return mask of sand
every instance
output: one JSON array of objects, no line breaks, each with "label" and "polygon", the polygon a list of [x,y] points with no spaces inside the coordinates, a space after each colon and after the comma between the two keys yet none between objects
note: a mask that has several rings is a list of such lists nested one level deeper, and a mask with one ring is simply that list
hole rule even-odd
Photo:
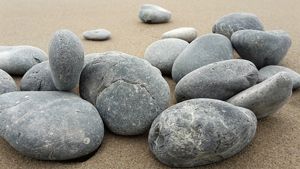
[{"label": "sand", "polygon": [[[151,0],[147,1],[129,0],[51,0],[47,1],[39,0],[0,0],[0,45],[29,45],[36,46],[48,52],[48,44],[53,32],[62,28],[70,29],[82,38],[86,54],[96,52],[102,52],[110,50],[117,50],[137,56],[142,57],[147,46],[154,41],[159,39],[162,33],[174,28],[184,26],[196,27],[200,35],[211,32],[212,25],[219,17],[232,12],[251,12],[257,14],[265,26],[265,30],[282,29],[290,33],[293,41],[292,46],[282,64],[300,73],[300,0],[253,0],[249,2],[233,0],[173,0],[165,1]],[[293,169],[300,168],[300,90],[294,92],[288,104],[278,113],[259,121],[256,136],[252,143],[240,153],[227,160],[214,164],[201,167],[212,169],[219,168],[226,169],[235,168],[248,169],[252,168]],[[132,137],[123,137],[114,135],[106,131],[102,145],[95,155],[83,162],[48,162],[31,159],[19,154],[2,139],[0,139],[0,168],[14,168],[34,169],[49,168],[65,169],[70,168],[75,169],[86,168],[90,169],[103,168],[128,168],[132,169],[147,168],[168,168],[156,160],[149,151],[147,143],[147,135]],[[140,22],[138,18],[138,9],[144,3],[154,3],[162,6],[172,11],[172,22],[165,24],[147,25]],[[81,32],[97,28],[106,28],[112,32],[112,39],[108,41],[98,42],[83,40]],[[173,93],[175,83],[166,77]],[[174,95],[171,103],[174,104]]]}]

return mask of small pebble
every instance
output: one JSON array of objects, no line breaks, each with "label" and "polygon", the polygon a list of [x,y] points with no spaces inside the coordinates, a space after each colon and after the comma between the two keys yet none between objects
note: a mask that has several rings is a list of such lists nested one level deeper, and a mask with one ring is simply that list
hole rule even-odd
[{"label": "small pebble", "polygon": [[175,29],[174,29],[164,33],[162,36],[163,40],[165,38],[176,38],[184,40],[190,43],[191,42],[195,39],[196,39],[197,35],[197,30],[195,28],[189,27],[183,27]]},{"label": "small pebble", "polygon": [[101,41],[105,40],[110,39],[111,35],[111,32],[105,29],[99,29],[95,30],[90,30],[83,33],[83,37],[88,40],[94,40],[98,41],[97,40]]},{"label": "small pebble", "polygon": [[5,93],[12,92],[17,90],[17,88],[16,84],[14,80],[9,74],[4,71],[0,69],[0,95]]},{"label": "small pebble", "polygon": [[151,4],[145,4],[141,6],[139,13],[139,17],[142,22],[147,23],[165,23],[170,21],[171,17],[171,12],[159,6]]}]

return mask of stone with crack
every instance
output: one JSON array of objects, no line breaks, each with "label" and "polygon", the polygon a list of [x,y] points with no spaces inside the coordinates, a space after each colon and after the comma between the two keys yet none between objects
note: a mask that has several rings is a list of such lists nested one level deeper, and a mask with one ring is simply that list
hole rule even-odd
[{"label": "stone with crack", "polygon": [[9,74],[4,71],[0,69],[0,95],[5,93],[12,92],[17,90],[17,86],[14,80]]}]

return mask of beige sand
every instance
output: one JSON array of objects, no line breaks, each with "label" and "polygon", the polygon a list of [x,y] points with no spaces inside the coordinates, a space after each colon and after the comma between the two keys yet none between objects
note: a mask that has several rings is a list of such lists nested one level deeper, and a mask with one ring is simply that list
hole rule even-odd
[{"label": "beige sand", "polygon": [[[126,1],[118,0],[50,0],[46,1],[40,0],[0,0],[0,45],[30,45],[39,47],[48,52],[48,43],[53,32],[61,28],[68,28],[81,37],[82,32],[90,29],[105,28],[112,32],[112,39],[104,42],[83,41],[86,53],[101,52],[112,50],[117,50],[142,57],[145,49],[150,43],[160,38],[161,34],[173,28],[184,26],[190,26],[198,29],[200,35],[211,32],[211,28],[216,19],[231,12],[243,11],[257,14],[264,24],[267,30],[276,29],[283,29],[290,33],[294,43],[282,64],[300,72],[300,0],[254,0],[246,2],[242,0],[174,0],[164,1],[152,0],[146,1],[130,0]],[[278,113],[259,121],[257,133],[255,138],[251,145],[246,148],[240,153],[229,159],[219,163],[202,167],[200,168],[235,168],[248,169],[252,168],[293,169],[300,168],[300,90],[293,93],[289,103]],[[147,136],[129,137],[116,136],[106,131],[102,146],[95,155],[85,162],[75,162],[67,163],[38,161],[20,155],[2,139],[0,139],[0,168],[29,168],[34,169],[49,168],[86,168],[90,169],[101,168],[129,168],[133,169],[152,168],[168,168],[155,160],[147,148]],[[167,24],[148,25],[140,23],[137,16],[139,7],[142,3],[154,3],[162,6],[173,12],[172,21]],[[167,78],[172,90],[174,90],[174,82]]]}]

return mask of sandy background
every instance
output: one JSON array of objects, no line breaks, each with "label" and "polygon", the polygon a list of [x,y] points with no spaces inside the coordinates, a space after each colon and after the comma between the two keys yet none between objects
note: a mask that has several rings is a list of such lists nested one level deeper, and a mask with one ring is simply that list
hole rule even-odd
[{"label": "sandy background", "polygon": [[[293,41],[292,46],[282,64],[295,70],[300,73],[300,0],[252,0],[247,2],[234,0],[171,0],[167,1],[109,0],[51,0],[47,1],[39,0],[0,0],[0,45],[30,45],[39,47],[47,52],[49,41],[53,32],[62,28],[68,28],[81,37],[83,31],[96,28],[106,28],[112,32],[112,39],[104,42],[97,42],[82,40],[85,48],[85,53],[102,52],[110,50],[116,50],[142,57],[145,49],[152,42],[159,39],[161,34],[171,29],[182,26],[192,26],[199,30],[199,35],[211,32],[212,24],[220,17],[228,13],[241,11],[256,13],[264,24],[266,30],[283,29],[290,33]],[[240,153],[229,159],[219,163],[205,166],[200,168],[227,168],[252,168],[293,169],[300,168],[300,89],[293,94],[289,103],[280,112],[260,121],[259,122],[256,136],[251,145],[246,148]],[[89,160],[82,162],[47,162],[30,159],[19,154],[2,139],[0,139],[0,168],[29,168],[33,169],[50,168],[86,168],[90,169],[101,168],[168,168],[155,160],[147,148],[147,135],[134,137],[122,137],[106,132],[104,140],[99,150]],[[172,21],[166,24],[148,25],[141,23],[137,17],[139,8],[142,3],[154,3],[162,6],[172,11]],[[174,88],[174,82],[167,78],[173,94]]]}]

